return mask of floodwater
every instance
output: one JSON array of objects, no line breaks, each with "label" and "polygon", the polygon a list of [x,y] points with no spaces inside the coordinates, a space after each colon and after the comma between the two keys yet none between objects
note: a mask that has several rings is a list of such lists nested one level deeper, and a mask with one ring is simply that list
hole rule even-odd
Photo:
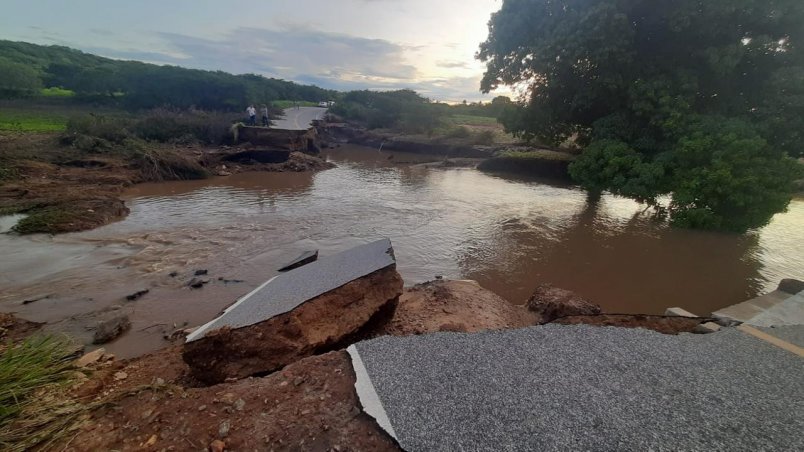
[{"label": "floodwater", "polygon": [[[680,306],[701,315],[773,289],[782,277],[804,278],[804,199],[797,199],[766,228],[743,235],[673,229],[654,221],[638,204],[626,199],[604,195],[597,204],[588,202],[584,192],[573,186],[492,176],[470,169],[432,169],[414,163],[434,158],[351,146],[332,150],[327,157],[339,167],[319,173],[247,173],[207,180],[137,185],[126,194],[131,213],[125,220],[88,232],[50,237],[0,235],[0,286],[0,309],[34,320],[50,322],[49,328],[87,335],[93,319],[88,313],[116,309],[129,314],[134,324],[131,333],[106,348],[126,357],[165,345],[161,336],[176,327],[203,323],[240,296],[276,274],[275,269],[305,250],[318,248],[323,256],[381,237],[389,237],[394,245],[400,272],[408,285],[437,277],[474,280],[513,303],[523,304],[537,284],[548,283],[572,290],[600,304],[609,313],[662,313],[666,307]],[[185,287],[196,269],[208,269],[210,282],[202,290]],[[124,295],[146,288],[151,291],[138,301],[127,302]]]}]

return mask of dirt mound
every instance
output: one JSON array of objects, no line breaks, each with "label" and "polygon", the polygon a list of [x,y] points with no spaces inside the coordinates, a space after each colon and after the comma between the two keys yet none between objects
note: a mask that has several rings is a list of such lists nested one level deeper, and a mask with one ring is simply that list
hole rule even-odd
[{"label": "dirt mound", "polygon": [[542,284],[536,288],[526,304],[527,309],[541,317],[541,323],[551,322],[555,319],[567,316],[580,315],[593,315],[602,313],[600,306],[582,298],[573,292],[563,289],[555,287],[549,284]]},{"label": "dirt mound", "polygon": [[377,330],[375,334],[401,335],[420,334],[440,331],[473,332],[495,329],[517,328],[536,324],[538,317],[519,306],[515,306],[472,281],[437,280],[419,284],[407,289],[402,295],[393,316],[388,323]]}]

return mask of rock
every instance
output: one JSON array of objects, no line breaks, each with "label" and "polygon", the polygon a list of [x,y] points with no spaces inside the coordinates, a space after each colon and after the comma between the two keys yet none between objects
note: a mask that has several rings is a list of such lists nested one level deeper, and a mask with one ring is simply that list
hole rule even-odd
[{"label": "rock", "polygon": [[178,276],[179,273],[175,271],[173,271],[169,273],[170,278],[171,277],[175,277]]},{"label": "rock", "polygon": [[198,269],[200,270],[195,270],[194,275],[197,276],[201,276],[209,274],[207,269]]},{"label": "rock", "polygon": [[594,315],[602,313],[599,306],[584,299],[570,291],[558,288],[548,284],[542,284],[536,288],[526,304],[527,309],[541,316],[543,324],[562,317],[577,315]]},{"label": "rock", "polygon": [[778,290],[791,294],[796,294],[804,290],[804,281],[793,279],[782,279],[778,286]]},{"label": "rock", "polygon": [[119,371],[115,373],[113,377],[115,381],[120,381],[124,380],[128,378],[128,374],[126,372],[122,371]]},{"label": "rock", "polygon": [[202,287],[206,284],[210,282],[210,280],[205,278],[204,279],[194,278],[188,283],[188,286],[194,289],[197,289]]},{"label": "rock", "polygon": [[226,446],[224,442],[220,440],[215,440],[210,443],[209,447],[209,451],[212,452],[222,452],[224,451]]},{"label": "rock", "polygon": [[276,277],[225,310],[221,316],[204,325],[187,337],[182,356],[196,379],[209,384],[275,371],[301,358],[333,349],[367,329],[370,322],[395,306],[402,291],[403,282],[397,271],[390,240],[384,239],[330,256]]},{"label": "rock", "polygon": [[670,308],[667,308],[665,312],[665,316],[676,316],[694,318],[699,317],[694,314],[682,308],[678,307],[674,307]]},{"label": "rock", "polygon": [[134,301],[140,298],[146,294],[149,293],[149,289],[144,289],[131,294],[130,294],[126,296],[126,300],[130,301]]},{"label": "rock", "polygon": [[99,362],[104,357],[105,353],[105,348],[99,348],[95,350],[87,353],[77,360],[76,361],[76,366],[81,367],[87,367],[92,364]]},{"label": "rock", "polygon": [[230,422],[228,421],[224,421],[220,424],[218,434],[221,438],[223,438],[227,437],[230,429]]},{"label": "rock", "polygon": [[144,446],[146,447],[150,447],[156,444],[157,440],[157,436],[158,435],[154,434],[145,442]]},{"label": "rock", "polygon": [[245,401],[242,399],[238,399],[234,402],[234,406],[237,411],[242,411],[245,406]]},{"label": "rock", "polygon": [[186,343],[183,356],[195,378],[210,384],[217,383],[233,377],[240,378],[260,373],[272,372],[300,359],[329,349],[360,330],[380,311],[388,305],[395,305],[403,287],[403,280],[393,265],[356,280],[303,303],[291,311],[253,325],[235,329],[225,327],[209,332],[204,338]]},{"label": "rock", "polygon": [[719,331],[721,327],[717,323],[713,322],[708,322],[697,325],[692,332],[699,334],[706,334],[715,332]]},{"label": "rock", "polygon": [[131,327],[131,323],[127,315],[120,315],[99,323],[96,328],[93,339],[93,344],[103,344],[114,340]]}]

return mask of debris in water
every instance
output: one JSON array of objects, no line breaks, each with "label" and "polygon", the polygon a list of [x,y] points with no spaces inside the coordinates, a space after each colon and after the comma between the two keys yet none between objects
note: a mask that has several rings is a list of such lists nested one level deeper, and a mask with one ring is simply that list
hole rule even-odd
[{"label": "debris in water", "polygon": [[210,280],[205,278],[204,279],[194,278],[188,283],[189,288],[190,287],[196,289],[203,287],[206,284],[210,282]]},{"label": "debris in water", "polygon": [[126,296],[126,300],[130,301],[134,301],[140,298],[146,294],[149,293],[149,289],[144,289],[131,294],[130,294]]}]

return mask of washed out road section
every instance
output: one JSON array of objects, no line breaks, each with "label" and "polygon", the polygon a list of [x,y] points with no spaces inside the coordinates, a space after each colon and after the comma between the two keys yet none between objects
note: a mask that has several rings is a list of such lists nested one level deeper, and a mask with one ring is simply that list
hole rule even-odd
[{"label": "washed out road section", "polygon": [[646,330],[605,327],[548,325],[514,330],[471,334],[447,333],[408,337],[383,337],[355,345],[400,445],[407,451],[501,450],[804,450],[804,359],[731,328],[710,335],[666,335]]},{"label": "washed out road section", "polygon": [[328,109],[321,107],[300,107],[298,108],[289,108],[284,110],[284,117],[272,120],[271,128],[286,130],[304,130],[310,127],[313,120],[320,120]]},{"label": "washed out road section", "polygon": [[223,327],[239,328],[255,324],[288,312],[307,301],[356,279],[395,264],[395,260],[390,240],[382,239],[329,256],[273,278],[246,295],[224,311],[222,315],[202,326],[187,337],[188,342],[203,338],[207,332]]}]

